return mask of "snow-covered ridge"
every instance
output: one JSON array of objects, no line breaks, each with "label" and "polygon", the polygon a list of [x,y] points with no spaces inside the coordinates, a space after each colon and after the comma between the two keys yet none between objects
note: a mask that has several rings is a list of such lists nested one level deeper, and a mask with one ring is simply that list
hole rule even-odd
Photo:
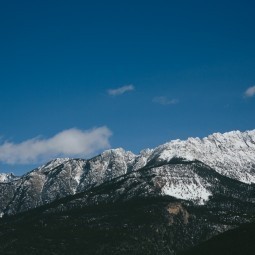
[{"label": "snow-covered ridge", "polygon": [[215,133],[202,139],[196,138],[190,138],[186,141],[180,140],[173,140],[154,149],[148,160],[156,159],[159,161],[164,161],[169,162],[172,158],[177,157],[184,158],[188,160],[198,160],[208,165],[221,174],[246,183],[255,183],[255,130],[243,132],[235,131],[222,134],[220,133]]}]

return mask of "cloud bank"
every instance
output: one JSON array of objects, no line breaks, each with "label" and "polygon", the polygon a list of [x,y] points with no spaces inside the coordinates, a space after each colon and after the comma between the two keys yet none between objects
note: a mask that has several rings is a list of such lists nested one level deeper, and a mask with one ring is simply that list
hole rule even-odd
[{"label": "cloud bank", "polygon": [[160,97],[155,97],[153,100],[154,103],[157,103],[163,105],[171,105],[176,104],[180,101],[177,99],[168,99],[167,97],[163,96],[158,96]]},{"label": "cloud bank", "polygon": [[247,97],[251,97],[255,96],[255,86],[251,86],[253,87],[250,87],[245,91],[244,96]]},{"label": "cloud bank", "polygon": [[114,96],[121,95],[127,92],[132,91],[136,88],[131,84],[129,85],[124,86],[114,89],[109,89],[108,92],[109,95]]},{"label": "cloud bank", "polygon": [[103,126],[103,127],[96,128],[89,130],[81,130],[74,128],[62,131],[63,132],[58,133],[51,138],[45,139],[38,137],[27,140],[20,143],[13,143],[7,141],[0,145],[0,161],[4,163],[11,164],[23,164],[38,163],[42,161],[49,160],[56,157],[86,157],[91,155],[99,151],[110,147],[109,139],[112,133],[107,127]]}]

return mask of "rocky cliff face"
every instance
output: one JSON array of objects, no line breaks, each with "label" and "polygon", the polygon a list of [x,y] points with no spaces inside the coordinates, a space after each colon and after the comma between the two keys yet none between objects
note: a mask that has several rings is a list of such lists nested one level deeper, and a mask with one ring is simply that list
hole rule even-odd
[{"label": "rocky cliff face", "polygon": [[77,193],[88,189],[94,186],[110,180],[118,176],[126,174],[130,169],[135,158],[135,155],[130,152],[126,152],[122,149],[106,151],[100,155],[89,160],[77,159],[56,159],[26,174],[19,178],[15,178],[0,183],[0,199],[2,203],[0,205],[0,213],[9,214],[13,214],[34,208],[44,204],[50,203],[56,199]]}]

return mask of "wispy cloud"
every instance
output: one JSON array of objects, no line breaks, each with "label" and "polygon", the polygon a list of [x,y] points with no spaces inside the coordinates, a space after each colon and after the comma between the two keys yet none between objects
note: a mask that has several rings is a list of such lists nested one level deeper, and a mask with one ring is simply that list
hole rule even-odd
[{"label": "wispy cloud", "polygon": [[171,105],[179,103],[179,100],[177,99],[168,99],[168,98],[164,96],[161,96],[153,98],[153,102],[156,103],[163,105]]},{"label": "wispy cloud", "polygon": [[130,85],[126,85],[115,89],[110,89],[107,91],[109,95],[114,96],[121,95],[127,92],[132,91],[136,88],[131,84]]},{"label": "wispy cloud", "polygon": [[96,128],[89,130],[81,130],[74,128],[63,131],[57,134],[50,138],[46,139],[39,137],[34,138],[24,141],[20,143],[15,143],[7,141],[0,145],[0,161],[9,164],[21,164],[38,163],[42,161],[51,159],[55,157],[73,157],[78,156],[85,157],[90,155],[96,153],[102,149],[105,149],[110,147],[109,139],[112,133],[107,127],[103,126],[103,127]]},{"label": "wispy cloud", "polygon": [[255,96],[255,86],[251,86],[253,87],[250,87],[245,91],[244,96],[247,97],[251,97]]}]

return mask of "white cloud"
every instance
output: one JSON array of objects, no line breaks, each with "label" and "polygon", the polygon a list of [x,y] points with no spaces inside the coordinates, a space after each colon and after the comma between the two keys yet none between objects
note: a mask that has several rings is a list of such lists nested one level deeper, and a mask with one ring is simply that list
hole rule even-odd
[{"label": "white cloud", "polygon": [[39,137],[34,138],[24,141],[20,143],[14,143],[7,141],[0,145],[0,161],[9,164],[21,164],[38,163],[42,161],[51,159],[59,156],[64,157],[73,157],[77,156],[84,157],[89,156],[99,151],[110,147],[109,139],[112,133],[107,127],[103,126],[103,127],[96,128],[89,130],[81,130],[74,128],[63,131],[57,134],[50,138],[46,139]]},{"label": "white cloud", "polygon": [[176,104],[180,101],[177,99],[168,99],[167,97],[163,96],[158,96],[160,97],[155,97],[153,100],[154,103],[157,103],[163,105],[171,105]]},{"label": "white cloud", "polygon": [[253,87],[250,87],[245,91],[244,96],[247,97],[251,97],[255,96],[255,86],[251,86]]},{"label": "white cloud", "polygon": [[114,96],[121,95],[127,92],[132,91],[136,88],[131,84],[129,85],[124,86],[114,89],[109,89],[108,92],[109,95]]}]

